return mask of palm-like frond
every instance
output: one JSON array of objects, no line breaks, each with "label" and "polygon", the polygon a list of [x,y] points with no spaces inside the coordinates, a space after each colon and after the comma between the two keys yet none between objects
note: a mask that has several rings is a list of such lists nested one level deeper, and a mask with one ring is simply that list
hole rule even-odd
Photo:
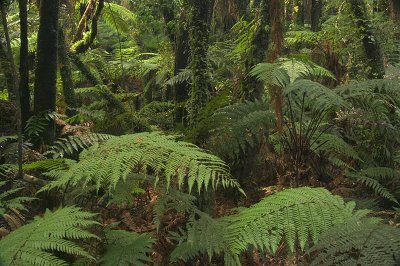
[{"label": "palm-like frond", "polygon": [[160,178],[164,178],[168,188],[173,181],[180,187],[186,184],[190,192],[195,185],[200,193],[201,187],[207,188],[210,186],[215,189],[220,185],[224,187],[235,187],[240,189],[236,180],[232,179],[226,164],[216,156],[207,153],[193,144],[177,141],[175,136],[166,136],[159,132],[143,133],[115,137],[98,145],[92,147],[82,153],[80,157],[80,161],[71,167],[68,171],[58,174],[59,178],[44,188],[45,189],[64,187],[68,184],[72,186],[95,184],[98,190],[102,187],[110,190],[114,190],[119,181],[125,181],[128,175],[135,173],[150,174],[156,176],[156,183]]},{"label": "palm-like frond", "polygon": [[95,235],[85,230],[89,226],[98,224],[93,219],[93,214],[81,211],[78,207],[67,207],[53,212],[47,211],[43,217],[36,217],[32,223],[23,226],[0,240],[1,259],[5,265],[38,265],[42,266],[69,265],[66,261],[58,257],[61,254],[68,254],[87,258],[94,259],[90,254],[77,244],[72,241],[93,238],[97,238]]}]

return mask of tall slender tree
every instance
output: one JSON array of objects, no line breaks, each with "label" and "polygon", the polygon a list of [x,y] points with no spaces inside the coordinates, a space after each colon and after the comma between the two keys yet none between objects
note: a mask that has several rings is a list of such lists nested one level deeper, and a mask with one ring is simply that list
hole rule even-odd
[{"label": "tall slender tree", "polygon": [[[59,5],[59,0],[40,0],[40,20],[37,44],[37,62],[35,75],[34,94],[34,111],[36,115],[44,112],[51,112],[56,110],[56,90],[57,68],[58,31]],[[48,126],[42,136],[46,143],[53,143],[55,136],[55,122],[50,120]]]},{"label": "tall slender tree", "polygon": [[77,107],[77,104],[75,96],[73,79],[72,78],[72,72],[70,60],[69,55],[69,47],[65,37],[63,28],[59,25],[58,44],[58,55],[59,67],[62,81],[63,91],[64,102],[66,103],[67,107],[67,112],[66,110],[67,115],[71,116],[77,113],[72,109]]},{"label": "tall slender tree", "polygon": [[247,75],[253,66],[266,60],[270,37],[270,28],[271,18],[270,9],[271,1],[267,0],[260,0],[254,3],[257,9],[256,14],[257,21],[256,30],[253,37],[251,46],[250,51],[245,61],[245,71],[246,75],[242,83],[243,97],[244,100],[252,100],[260,98],[263,94],[264,89],[263,84],[254,77]]},{"label": "tall slender tree", "polygon": [[21,43],[20,50],[20,60],[19,65],[20,79],[19,86],[21,102],[20,101],[21,109],[21,113],[22,127],[24,127],[30,115],[30,101],[29,78],[29,68],[28,31],[28,15],[27,8],[28,0],[19,0],[20,29],[20,39]]},{"label": "tall slender tree", "polygon": [[362,37],[362,41],[363,45],[370,69],[369,78],[383,78],[385,74],[384,61],[383,56],[380,45],[373,31],[372,23],[369,17],[365,1],[363,0],[348,0],[350,7],[352,13],[358,28]]},{"label": "tall slender tree", "polygon": [[191,16],[189,26],[189,36],[190,58],[190,68],[193,75],[193,79],[190,94],[190,104],[189,109],[190,121],[193,126],[198,120],[201,111],[208,101],[210,89],[207,61],[207,55],[209,44],[210,23],[212,6],[213,0],[188,0],[191,8]]}]

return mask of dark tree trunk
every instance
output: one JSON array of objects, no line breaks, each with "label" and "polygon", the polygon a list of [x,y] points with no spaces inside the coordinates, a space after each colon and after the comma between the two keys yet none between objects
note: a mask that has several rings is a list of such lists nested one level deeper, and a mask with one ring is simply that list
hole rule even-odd
[{"label": "dark tree trunk", "polygon": [[[35,114],[40,114],[44,112],[52,112],[56,110],[56,90],[57,68],[58,29],[59,5],[59,0],[41,0],[40,7],[40,20],[37,44],[37,64],[35,76],[34,93],[34,110]],[[42,137],[45,143],[52,143],[55,138],[55,126],[54,121],[49,121],[49,125],[41,137]]]},{"label": "dark tree trunk", "polygon": [[296,21],[295,21],[298,25],[303,26],[304,26],[305,22],[305,8],[304,1],[302,0],[297,0],[296,3],[296,5],[298,9],[296,13]]},{"label": "dark tree trunk", "polygon": [[[176,30],[174,44],[175,61],[174,64],[174,75],[177,75],[181,71],[187,67],[189,63],[189,34],[184,23],[180,22]],[[176,111],[175,118],[176,122],[184,122],[185,116],[185,109],[182,105],[189,97],[189,89],[190,85],[185,81],[174,85],[173,92],[173,96],[176,107]]]},{"label": "dark tree trunk", "polygon": [[21,42],[20,51],[20,62],[19,66],[20,76],[20,82],[19,86],[20,94],[22,128],[24,128],[27,120],[29,119],[30,113],[30,100],[29,77],[29,61],[28,38],[28,27],[27,0],[19,0],[20,27],[20,38]]},{"label": "dark tree trunk", "polygon": [[190,0],[191,8],[191,17],[189,25],[189,32],[190,60],[190,65],[193,75],[192,87],[190,94],[190,105],[189,109],[190,121],[192,125],[195,125],[198,121],[201,111],[208,101],[210,89],[210,85],[208,73],[207,58],[209,43],[209,37],[212,0]]},{"label": "dark tree trunk", "polygon": [[322,15],[322,10],[323,4],[322,0],[312,0],[312,4],[311,21],[311,30],[314,31],[319,31],[320,29],[320,22]]},{"label": "dark tree trunk", "polygon": [[72,76],[71,64],[68,53],[69,49],[68,45],[65,39],[64,31],[60,26],[59,30],[58,41],[58,49],[59,67],[62,81],[63,91],[64,100],[67,106],[66,114],[69,116],[73,116],[76,112],[73,109],[77,107],[77,104],[75,96],[74,87]]},{"label": "dark tree trunk", "polygon": [[373,32],[372,24],[369,18],[367,9],[364,0],[349,0],[351,10],[354,16],[355,21],[362,37],[362,41],[367,59],[368,61],[368,65],[371,69],[369,76],[369,78],[376,78],[380,79],[384,77],[385,73],[384,63],[383,56],[380,46]]},{"label": "dark tree trunk", "polygon": [[269,44],[270,35],[270,31],[266,25],[270,25],[271,20],[270,15],[270,10],[271,0],[261,0],[258,7],[258,11],[257,15],[259,18],[259,24],[257,25],[257,29],[252,42],[252,46],[251,51],[249,55],[245,61],[245,77],[242,84],[243,96],[242,98],[245,100],[253,100],[261,98],[263,94],[264,88],[263,83],[259,81],[254,77],[248,75],[252,67],[259,63],[263,62],[266,58]]},{"label": "dark tree trunk", "polygon": [[396,25],[400,27],[400,1],[398,0],[389,0],[389,14],[391,19]]}]

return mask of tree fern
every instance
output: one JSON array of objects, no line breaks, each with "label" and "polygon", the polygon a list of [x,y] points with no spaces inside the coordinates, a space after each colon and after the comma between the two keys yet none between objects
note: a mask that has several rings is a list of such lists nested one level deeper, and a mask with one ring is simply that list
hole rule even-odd
[{"label": "tree fern", "polygon": [[399,265],[400,261],[400,229],[378,223],[374,220],[369,219],[362,221],[349,221],[345,224],[335,226],[320,236],[318,243],[309,252],[316,255],[315,256],[311,265],[360,265],[371,266],[380,265],[384,266],[395,265]]},{"label": "tree fern", "polygon": [[113,138],[98,145],[96,145],[83,152],[80,157],[80,161],[71,167],[68,171],[59,174],[59,178],[43,189],[48,189],[64,187],[68,184],[71,186],[78,186],[91,184],[95,184],[98,190],[102,187],[110,190],[114,189],[120,180],[125,181],[128,175],[132,173],[140,173],[144,174],[149,173],[156,177],[156,183],[160,178],[164,178],[169,188],[174,181],[180,188],[186,183],[190,192],[195,185],[200,193],[202,187],[208,188],[210,186],[215,189],[219,185],[226,187],[235,187],[240,189],[237,181],[231,178],[227,165],[216,156],[208,154],[193,144],[177,141],[175,136],[167,136],[157,132],[151,133],[142,133],[122,136]]},{"label": "tree fern", "polygon": [[85,230],[86,227],[98,224],[93,219],[93,214],[81,211],[78,207],[67,207],[53,212],[47,211],[43,217],[36,217],[33,222],[22,227],[0,240],[1,259],[5,265],[38,265],[42,266],[47,265],[51,266],[58,265],[68,265],[68,263],[55,255],[66,254],[94,259],[91,255],[73,241],[98,237]]},{"label": "tree fern", "polygon": [[101,265],[108,266],[126,266],[133,265],[138,266],[147,265],[145,264],[152,261],[146,253],[151,252],[151,248],[154,242],[154,240],[150,234],[142,233],[144,234],[138,234],[134,232],[130,232],[121,230],[106,230],[106,251],[101,259]]},{"label": "tree fern", "polygon": [[129,10],[126,8],[122,6],[115,3],[107,2],[105,5],[104,9],[102,11],[102,17],[105,23],[112,28],[119,32],[126,33],[130,30],[129,29],[130,23],[138,21],[137,20],[137,16]]},{"label": "tree fern", "polygon": [[9,186],[10,182],[8,181],[2,181],[0,178],[0,216],[4,215],[6,213],[7,209],[9,209],[13,208],[19,210],[27,210],[25,204],[26,203],[31,201],[35,199],[31,197],[18,196],[18,193],[24,188],[22,187],[10,188]]},{"label": "tree fern", "polygon": [[211,256],[224,251],[225,265],[240,265],[238,256],[252,245],[260,251],[264,251],[274,254],[283,242],[292,253],[298,245],[302,250],[312,242],[316,242],[321,234],[336,224],[340,224],[351,218],[364,216],[368,213],[364,211],[354,212],[355,203],[345,203],[340,197],[334,196],[324,189],[320,188],[305,188],[290,189],[277,193],[248,208],[241,208],[238,214],[217,219],[203,217],[189,225],[188,233],[183,242],[171,255],[173,261],[182,258],[186,260],[201,253],[207,253]]},{"label": "tree fern", "polygon": [[46,154],[50,154],[54,158],[69,156],[71,156],[97,143],[113,138],[114,136],[106,134],[89,133],[87,134],[70,136],[66,138],[62,138],[55,141],[53,145],[49,148]]},{"label": "tree fern", "polygon": [[354,178],[359,182],[365,186],[372,189],[376,194],[392,201],[398,203],[396,197],[392,194],[388,188],[383,185],[383,181],[390,181],[386,183],[399,182],[400,178],[398,171],[394,169],[385,167],[372,167],[370,168],[363,169],[357,172],[351,172],[347,173],[347,176]]},{"label": "tree fern", "polygon": [[218,154],[224,157],[232,159],[237,159],[240,154],[244,154],[249,148],[253,148],[258,144],[259,144],[265,133],[274,126],[274,113],[269,109],[269,105],[265,102],[260,100],[260,101],[251,102],[249,101],[225,107],[219,110],[211,117],[209,127],[212,134],[212,142],[217,143],[224,143],[224,145],[216,145],[214,148]]}]

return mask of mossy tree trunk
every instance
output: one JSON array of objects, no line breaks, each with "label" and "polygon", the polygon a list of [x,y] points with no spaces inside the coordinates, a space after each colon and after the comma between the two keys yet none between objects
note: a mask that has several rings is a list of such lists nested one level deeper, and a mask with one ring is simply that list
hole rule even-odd
[{"label": "mossy tree trunk", "polygon": [[[57,69],[58,30],[59,6],[59,0],[41,0],[40,7],[40,20],[37,44],[37,62],[35,75],[34,94],[34,110],[35,114],[40,114],[44,112],[52,112],[56,110],[56,91]],[[55,138],[55,125],[54,121],[50,121],[45,131],[41,136],[46,143],[52,143]]]},{"label": "mossy tree trunk", "polygon": [[189,0],[191,11],[191,16],[189,26],[189,36],[190,58],[190,67],[193,76],[190,94],[189,113],[190,122],[193,127],[198,122],[199,116],[203,108],[207,103],[209,99],[210,85],[207,62],[207,56],[209,44],[210,20],[213,0]]},{"label": "mossy tree trunk", "polygon": [[382,51],[377,39],[373,32],[372,22],[369,17],[366,5],[364,0],[348,0],[349,2],[351,11],[354,17],[356,23],[361,35],[363,45],[368,62],[368,66],[370,69],[369,78],[376,78],[380,79],[384,77],[385,73],[384,62]]},{"label": "mossy tree trunk", "polygon": [[71,65],[68,53],[69,51],[69,47],[64,35],[64,31],[60,26],[58,37],[58,56],[59,66],[62,82],[63,90],[63,94],[64,100],[67,106],[67,110],[66,111],[67,115],[72,116],[77,112],[72,109],[77,107],[76,97],[75,96]]},{"label": "mossy tree trunk", "polygon": [[1,62],[0,62],[5,74],[9,99],[15,102],[17,97],[18,81],[18,75],[17,71],[15,67],[13,55],[12,56],[11,42],[8,29],[7,18],[6,5],[5,1],[0,1],[0,10],[2,23],[1,32],[1,38],[0,42],[4,40],[5,45],[3,44],[0,45],[0,58]]},{"label": "mossy tree trunk", "polygon": [[20,60],[19,64],[20,78],[19,88],[20,92],[21,117],[22,123],[22,128],[24,128],[27,120],[29,119],[30,113],[30,100],[29,77],[29,60],[28,25],[27,0],[19,0],[20,27],[20,39],[21,43],[20,50]]},{"label": "mossy tree trunk", "polygon": [[261,98],[263,94],[264,88],[263,83],[259,81],[254,77],[248,75],[248,74],[253,66],[266,60],[269,45],[270,33],[270,20],[271,22],[270,14],[270,10],[271,0],[259,0],[257,4],[256,18],[258,18],[257,23],[257,28],[253,38],[251,48],[249,53],[244,63],[245,70],[245,77],[242,82],[243,100],[253,100]]}]

